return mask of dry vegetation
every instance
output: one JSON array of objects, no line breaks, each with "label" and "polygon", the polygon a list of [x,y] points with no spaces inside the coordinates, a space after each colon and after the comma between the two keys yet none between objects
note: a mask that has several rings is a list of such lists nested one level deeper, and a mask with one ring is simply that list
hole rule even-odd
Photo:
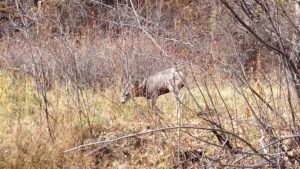
[{"label": "dry vegetation", "polygon": [[[134,1],[66,0],[62,1],[54,0],[33,1],[8,0],[0,2],[0,122],[0,168],[174,168],[279,168],[299,168],[300,149],[299,116],[299,100],[300,96],[297,43],[298,32],[297,23],[293,18],[296,11],[290,10],[293,4],[278,0],[265,2],[255,1],[187,1],[165,0],[152,2],[140,0]],[[186,87],[182,89],[184,100],[177,108],[173,92],[159,97],[157,106],[161,111],[161,125],[156,124],[154,112],[149,106],[145,98],[137,98],[124,105],[118,102],[124,84],[130,79],[142,78],[155,72],[174,66],[182,67],[188,74]]]}]

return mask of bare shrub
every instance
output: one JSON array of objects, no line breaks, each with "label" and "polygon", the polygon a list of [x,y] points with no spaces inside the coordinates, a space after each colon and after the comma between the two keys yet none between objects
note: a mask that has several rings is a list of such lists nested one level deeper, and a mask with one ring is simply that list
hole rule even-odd
[{"label": "bare shrub", "polygon": [[[0,118],[4,125],[0,127],[1,143],[0,147],[6,154],[0,156],[0,166],[25,167],[38,167],[44,165],[51,168],[60,167],[99,168],[112,167],[125,164],[141,167],[196,167],[216,168],[233,167],[239,168],[272,167],[289,167],[298,165],[299,149],[298,91],[297,48],[295,37],[298,31],[289,19],[293,11],[286,9],[292,5],[274,1],[215,1],[187,2],[171,0],[150,2],[146,1],[98,1],[92,0],[40,1],[33,6],[30,1],[5,1],[5,5],[1,5],[1,23],[0,62],[2,74],[0,80],[1,101]],[[182,101],[177,93],[175,100],[167,95],[160,97],[157,106],[161,109],[163,125],[159,128],[151,129],[154,113],[141,100],[121,106],[117,101],[121,82],[134,78],[146,77],[161,70],[175,66],[183,68],[188,75],[184,90],[186,98]],[[160,137],[156,134],[163,131],[169,136],[165,142],[160,143]],[[47,160],[35,164],[31,163],[42,158]],[[181,101],[175,107],[175,101]],[[164,152],[160,146],[165,146]],[[293,34],[288,31],[293,30]]]}]

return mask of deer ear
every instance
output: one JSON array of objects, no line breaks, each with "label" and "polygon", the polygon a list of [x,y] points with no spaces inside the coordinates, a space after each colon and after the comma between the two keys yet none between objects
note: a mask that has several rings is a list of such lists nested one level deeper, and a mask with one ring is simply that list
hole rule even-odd
[{"label": "deer ear", "polygon": [[138,87],[140,83],[140,82],[141,81],[137,80],[132,84],[136,87]]},{"label": "deer ear", "polygon": [[123,86],[125,80],[124,76],[122,76],[120,80],[120,82]]}]

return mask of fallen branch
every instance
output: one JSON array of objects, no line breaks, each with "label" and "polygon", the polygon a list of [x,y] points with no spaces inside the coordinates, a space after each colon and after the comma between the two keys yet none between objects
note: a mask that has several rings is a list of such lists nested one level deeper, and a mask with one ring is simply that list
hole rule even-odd
[{"label": "fallen branch", "polygon": [[[84,144],[68,149],[64,151],[65,153],[80,149],[85,147],[94,145],[99,144],[106,143],[107,145],[111,143],[126,139],[133,137],[134,137],[151,133],[169,130],[175,130],[179,128],[178,126],[172,126],[174,127],[169,127],[154,129],[143,132],[130,134],[112,139],[108,140],[98,141],[86,144]],[[263,155],[261,154],[247,141],[234,133],[229,132],[224,130],[208,128],[192,126],[180,126],[181,129],[192,129],[199,130],[212,131],[216,131],[224,133],[231,135],[235,137],[247,145],[252,151],[256,153],[261,157],[269,162],[271,162],[270,160]]]}]

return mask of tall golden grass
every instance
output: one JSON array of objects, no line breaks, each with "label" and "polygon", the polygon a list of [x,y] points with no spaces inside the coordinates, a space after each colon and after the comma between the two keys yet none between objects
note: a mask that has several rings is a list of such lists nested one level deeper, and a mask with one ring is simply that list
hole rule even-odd
[{"label": "tall golden grass", "polygon": [[[70,86],[61,86],[57,85],[48,92],[51,131],[53,132],[53,138],[50,137],[44,111],[41,105],[40,97],[36,90],[31,77],[19,77],[9,72],[4,72],[0,78],[0,151],[0,168],[115,168],[122,166],[141,168],[170,168],[176,160],[176,143],[177,136],[175,131],[167,132],[167,139],[165,143],[158,139],[160,134],[156,133],[130,138],[105,146],[101,145],[88,147],[83,149],[65,153],[64,150],[83,144],[99,140],[106,140],[132,133],[144,131],[148,128],[155,128],[154,119],[154,114],[144,98],[139,98],[124,105],[120,105],[118,101],[121,85],[114,86],[104,91],[85,89],[80,99],[85,101],[77,102],[76,93]],[[224,128],[229,131],[233,132],[248,141],[257,148],[261,146],[259,141],[261,137],[257,123],[244,98],[230,84],[219,83],[217,87],[221,94],[217,93],[216,86],[211,84],[207,90],[203,85],[200,89],[195,86],[191,86],[191,93],[201,107],[208,118],[215,120],[220,119]],[[208,141],[218,143],[213,134],[207,131],[186,130],[194,136],[183,133],[180,141],[182,150],[203,149],[206,156],[214,156],[219,149],[195,138],[201,138]],[[189,126],[208,127],[207,123],[199,117],[200,111],[186,88],[181,91],[185,94],[182,118],[182,126]],[[162,112],[163,125],[176,126],[176,101],[172,94],[167,94],[159,98],[158,105]],[[237,90],[244,91],[245,97],[256,113],[262,112],[267,113],[270,125],[280,128],[283,135],[285,127],[274,113],[269,111],[264,104],[260,102],[253,96],[248,88],[242,86]],[[283,112],[289,112],[285,97],[280,97],[280,90],[278,85],[272,86],[274,100],[270,102],[271,92],[267,85],[263,85],[264,94],[262,96],[279,111],[284,118],[289,119],[289,114]],[[211,111],[212,103],[204,104],[204,99],[209,100],[208,90],[216,110]],[[237,140],[237,145],[243,150],[248,150],[249,148]],[[221,99],[220,94],[226,102],[226,107]],[[204,98],[201,94],[200,90],[204,91]],[[232,115],[230,120],[227,111]],[[295,106],[298,111],[300,106]]]}]

